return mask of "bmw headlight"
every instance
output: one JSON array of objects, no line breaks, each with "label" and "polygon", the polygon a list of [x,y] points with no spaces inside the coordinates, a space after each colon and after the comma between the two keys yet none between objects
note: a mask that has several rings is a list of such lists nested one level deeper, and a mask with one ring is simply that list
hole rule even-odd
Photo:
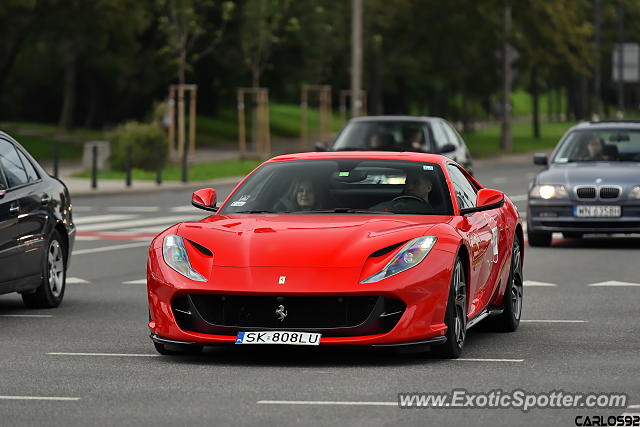
[{"label": "bmw headlight", "polygon": [[640,199],[640,186],[636,186],[631,189],[631,190],[628,197],[630,198],[628,199]]},{"label": "bmw headlight", "polygon": [[163,243],[163,257],[166,264],[173,269],[184,276],[192,280],[204,282],[208,280],[193,269],[189,260],[184,240],[181,236],[170,234],[165,237]]},{"label": "bmw headlight", "polygon": [[378,282],[386,278],[407,270],[419,264],[427,255],[438,239],[434,236],[422,236],[414,239],[405,244],[402,248],[381,271],[360,282],[363,284]]},{"label": "bmw headlight", "polygon": [[532,189],[529,194],[531,198],[541,198],[546,200],[551,199],[561,199],[568,198],[568,193],[566,187],[562,185],[535,185]]}]

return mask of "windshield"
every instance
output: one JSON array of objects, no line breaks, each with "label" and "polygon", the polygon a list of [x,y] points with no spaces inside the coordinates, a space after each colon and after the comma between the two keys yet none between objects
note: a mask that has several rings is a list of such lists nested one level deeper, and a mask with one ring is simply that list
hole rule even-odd
[{"label": "windshield", "polygon": [[221,214],[246,214],[276,213],[299,214],[324,213],[408,214],[453,215],[451,200],[442,170],[437,164],[391,160],[351,159],[323,159],[319,160],[288,161],[265,164],[252,174],[231,197],[221,210]]},{"label": "windshield", "polygon": [[333,147],[334,150],[371,150],[394,151],[421,151],[426,152],[431,151],[428,136],[425,130],[426,128],[424,124],[419,122],[405,122],[388,121],[384,122],[355,122],[349,123],[345,129],[341,132]]},{"label": "windshield", "polygon": [[636,162],[640,161],[640,131],[632,130],[610,129],[604,129],[600,130],[583,130],[571,132],[565,139],[553,159],[554,163],[609,161],[617,162],[630,161]]}]

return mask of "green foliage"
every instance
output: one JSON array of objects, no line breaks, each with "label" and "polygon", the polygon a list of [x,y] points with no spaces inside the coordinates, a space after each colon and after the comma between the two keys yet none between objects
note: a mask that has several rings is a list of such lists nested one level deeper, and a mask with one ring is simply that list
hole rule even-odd
[{"label": "green foliage", "polygon": [[111,165],[114,170],[124,170],[126,166],[127,147],[131,146],[132,154],[132,167],[150,171],[156,169],[159,155],[163,166],[166,160],[166,139],[160,127],[156,124],[142,123],[134,121],[130,121],[120,126],[108,135],[108,139],[111,145]]}]

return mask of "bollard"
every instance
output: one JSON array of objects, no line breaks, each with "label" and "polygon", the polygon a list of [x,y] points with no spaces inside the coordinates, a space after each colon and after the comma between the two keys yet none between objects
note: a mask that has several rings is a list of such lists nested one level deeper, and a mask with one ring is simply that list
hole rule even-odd
[{"label": "bollard", "polygon": [[126,157],[125,161],[126,175],[126,185],[127,187],[131,187],[132,181],[132,147],[133,146],[129,145],[126,148]]},{"label": "bollard", "polygon": [[59,173],[59,143],[55,142],[53,146],[53,151],[52,155],[53,159],[53,176],[58,179]]},{"label": "bollard", "polygon": [[96,190],[97,186],[97,170],[98,150],[98,146],[93,144],[92,149],[92,157],[91,178],[91,188]]},{"label": "bollard", "polygon": [[163,159],[162,149],[158,147],[156,150],[156,181],[157,185],[161,185],[162,183],[162,157]]},{"label": "bollard", "polygon": [[188,157],[187,144],[184,144],[184,149],[182,155],[182,182],[187,184],[188,180]]}]

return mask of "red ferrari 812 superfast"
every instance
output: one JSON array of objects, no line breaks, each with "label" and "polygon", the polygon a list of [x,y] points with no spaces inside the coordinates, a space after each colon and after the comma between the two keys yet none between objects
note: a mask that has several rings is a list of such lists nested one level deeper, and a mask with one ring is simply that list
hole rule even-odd
[{"label": "red ferrari 812 superfast", "polygon": [[521,219],[513,203],[501,191],[484,188],[454,161],[441,155],[401,152],[335,152],[282,155],[267,161],[246,177],[217,209],[215,189],[203,189],[193,193],[192,205],[215,213],[201,221],[177,223],[157,236],[150,245],[147,272],[151,338],[160,354],[198,353],[205,345],[244,344],[398,346],[421,344],[447,359],[460,356],[468,329],[485,318],[496,330],[513,331],[519,326],[523,299],[523,233]]}]

